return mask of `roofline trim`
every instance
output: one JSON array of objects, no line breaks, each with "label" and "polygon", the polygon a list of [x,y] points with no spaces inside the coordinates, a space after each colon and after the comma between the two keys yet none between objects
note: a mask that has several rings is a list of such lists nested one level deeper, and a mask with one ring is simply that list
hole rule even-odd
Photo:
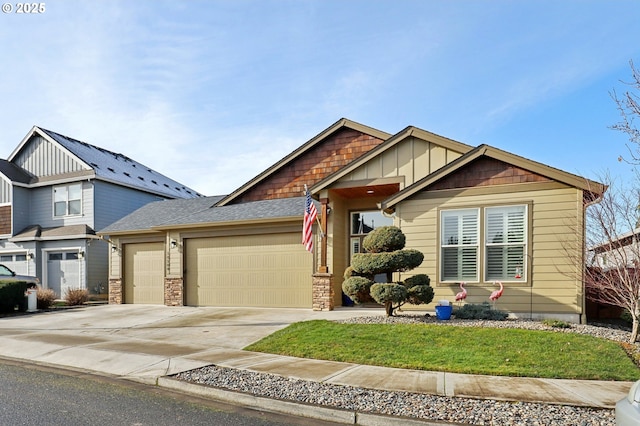
[{"label": "roofline trim", "polygon": [[301,155],[315,146],[321,141],[342,128],[348,128],[385,140],[391,136],[390,134],[350,120],[345,118],[342,118],[315,136],[292,152],[246,183],[216,204],[218,206],[222,206],[226,205],[263,180],[274,173],[288,163]]},{"label": "roofline trim", "polygon": [[51,143],[55,144],[58,147],[87,168],[95,171],[95,169],[69,150],[49,136],[43,129],[35,125],[32,128],[22,140],[18,146],[16,147],[7,160],[13,163],[14,159],[17,155],[27,143],[36,133]]},{"label": "roofline trim", "polygon": [[150,230],[161,231],[166,231],[182,229],[217,227],[234,225],[232,226],[243,225],[266,224],[282,222],[291,222],[298,221],[302,223],[301,219],[303,215],[297,216],[288,216],[269,218],[243,219],[236,220],[215,222],[203,222],[187,224],[181,224],[177,225],[175,224],[159,225],[149,228]]},{"label": "roofline trim", "polygon": [[600,183],[543,164],[499,149],[485,144],[482,144],[462,156],[408,187],[380,203],[380,208],[384,210],[392,209],[395,205],[411,196],[451,173],[460,169],[474,160],[482,156],[487,156],[525,169],[573,187],[600,195],[606,191],[606,186]]},{"label": "roofline trim", "polygon": [[460,152],[464,154],[474,149],[472,146],[459,142],[413,126],[408,126],[385,141],[361,157],[319,182],[310,189],[311,193],[316,193],[326,188],[348,174],[352,172],[388,149],[408,138],[414,136],[431,143],[437,144],[445,148]]}]

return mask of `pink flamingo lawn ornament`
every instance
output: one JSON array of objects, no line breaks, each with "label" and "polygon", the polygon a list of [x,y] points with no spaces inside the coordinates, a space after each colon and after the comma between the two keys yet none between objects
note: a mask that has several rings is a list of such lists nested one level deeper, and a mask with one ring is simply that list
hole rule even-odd
[{"label": "pink flamingo lawn ornament", "polygon": [[467,290],[464,288],[465,282],[461,282],[459,285],[462,291],[458,292],[455,297],[455,301],[457,302],[461,302],[465,300],[467,296]]},{"label": "pink flamingo lawn ornament", "polygon": [[502,296],[504,288],[502,283],[498,281],[499,282],[494,282],[494,285],[498,284],[500,287],[500,289],[492,292],[489,298],[493,303],[493,307],[495,308],[495,302]]}]

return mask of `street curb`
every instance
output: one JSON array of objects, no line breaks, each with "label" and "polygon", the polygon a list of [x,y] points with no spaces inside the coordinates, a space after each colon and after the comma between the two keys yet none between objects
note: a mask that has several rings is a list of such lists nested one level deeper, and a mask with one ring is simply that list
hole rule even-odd
[{"label": "street curb", "polygon": [[337,423],[368,426],[400,426],[404,425],[413,426],[454,426],[454,423],[449,423],[389,416],[339,409],[281,400],[266,398],[244,393],[220,389],[204,385],[186,382],[168,377],[158,377],[157,386],[181,392],[192,394],[242,406],[276,413],[296,416]]}]

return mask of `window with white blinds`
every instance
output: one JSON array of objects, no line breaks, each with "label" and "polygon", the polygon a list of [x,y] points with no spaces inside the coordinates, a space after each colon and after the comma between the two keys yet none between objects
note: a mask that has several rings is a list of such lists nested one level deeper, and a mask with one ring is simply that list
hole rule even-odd
[{"label": "window with white blinds", "polygon": [[441,216],[441,280],[446,281],[478,281],[479,229],[479,209],[465,209],[463,210],[454,210],[442,211]]},{"label": "window with white blinds", "polygon": [[[440,281],[458,282],[478,282],[482,273],[484,281],[526,281],[525,261],[527,242],[527,205],[515,205],[513,206],[490,207],[479,209],[441,210],[440,233]],[[481,243],[480,232],[482,228],[484,243]],[[480,271],[480,264],[485,268]]]},{"label": "window with white blinds", "polygon": [[502,281],[522,279],[527,275],[523,272],[527,233],[526,224],[527,209],[525,205],[517,206],[493,207],[485,209],[485,245],[486,249],[485,264],[485,281],[498,280]]}]

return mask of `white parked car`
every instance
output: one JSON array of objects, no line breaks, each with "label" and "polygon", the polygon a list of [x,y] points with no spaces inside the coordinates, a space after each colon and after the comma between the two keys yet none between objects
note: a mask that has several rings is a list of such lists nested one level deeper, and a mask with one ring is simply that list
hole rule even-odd
[{"label": "white parked car", "polygon": [[616,425],[621,426],[640,426],[640,380],[637,380],[631,388],[626,398],[622,399],[616,404],[615,413]]}]

